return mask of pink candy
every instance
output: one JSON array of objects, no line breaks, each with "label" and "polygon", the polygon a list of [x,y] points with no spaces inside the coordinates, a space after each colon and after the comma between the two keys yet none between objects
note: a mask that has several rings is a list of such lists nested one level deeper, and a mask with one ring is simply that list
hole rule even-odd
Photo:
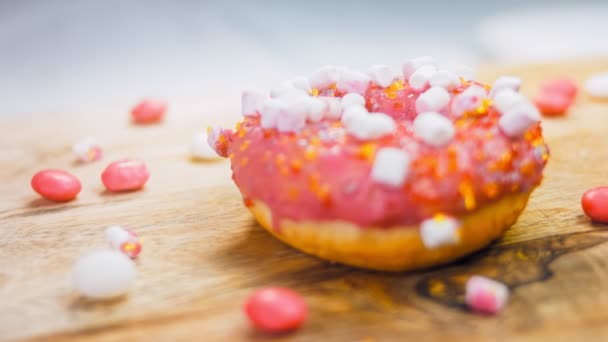
[{"label": "pink candy", "polygon": [[74,176],[66,171],[53,169],[46,169],[35,174],[31,180],[31,185],[34,190],[43,197],[50,200],[60,202],[64,202],[72,200],[76,197],[81,190],[81,182]]},{"label": "pink candy", "polygon": [[137,104],[131,111],[131,115],[134,122],[138,124],[146,124],[158,122],[162,120],[165,114],[167,107],[166,102],[150,99],[146,99]]},{"label": "pink candy", "polygon": [[246,301],[244,309],[246,314],[254,326],[259,329],[268,332],[277,333],[291,331],[300,327],[305,321],[308,315],[308,309],[306,303],[300,295],[289,289],[277,287],[267,287],[259,290],[253,293]]},{"label": "pink candy", "polygon": [[107,190],[114,192],[136,190],[142,188],[146,183],[149,178],[149,172],[146,165],[143,161],[136,159],[122,159],[109,164],[103,172],[101,176],[102,181]]},{"label": "pink candy", "polygon": [[509,290],[504,284],[485,277],[476,275],[469,278],[466,284],[466,291],[465,298],[467,306],[474,311],[486,314],[496,314],[503,309],[507,301],[509,294]]}]

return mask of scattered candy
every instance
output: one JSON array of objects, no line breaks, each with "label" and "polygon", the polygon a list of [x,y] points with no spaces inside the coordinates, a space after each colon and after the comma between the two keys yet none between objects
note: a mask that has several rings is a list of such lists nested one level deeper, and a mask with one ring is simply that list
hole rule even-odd
[{"label": "scattered candy", "polygon": [[96,161],[101,159],[103,154],[101,148],[93,137],[86,137],[73,145],[72,150],[76,156],[78,161],[83,162],[91,162]]},{"label": "scattered candy", "polygon": [[595,188],[591,189],[585,192],[581,199],[581,203],[584,213],[594,221],[604,223],[608,223],[608,186],[602,186]]},{"label": "scattered candy", "polygon": [[81,182],[73,175],[66,171],[55,169],[46,169],[40,171],[33,176],[31,180],[31,188],[46,199],[59,202],[64,202],[72,200],[77,197],[78,194],[81,190]]},{"label": "scattered candy", "polygon": [[396,129],[396,125],[393,118],[383,113],[370,113],[363,115],[355,115],[349,118],[345,121],[346,125],[346,131],[360,140],[367,140],[374,139],[393,133]]},{"label": "scattered candy", "polygon": [[125,294],[135,279],[136,273],[135,265],[132,260],[121,252],[110,250],[99,250],[91,253],[81,258],[74,267],[72,273],[73,282],[76,290],[82,295],[94,299],[111,299]]},{"label": "scattered candy", "polygon": [[469,87],[461,93],[455,96],[451,103],[451,108],[452,114],[456,117],[460,117],[466,113],[474,112],[478,108],[483,105],[483,101],[487,98],[488,94],[485,88],[477,85],[474,85]]},{"label": "scattered candy", "polygon": [[147,99],[142,101],[138,104],[132,109],[131,114],[133,121],[138,124],[146,124],[158,122],[162,120],[164,116],[167,109],[167,105],[164,101],[149,99]]},{"label": "scattered candy", "polygon": [[494,108],[502,114],[506,113],[508,110],[516,105],[527,102],[526,98],[518,92],[510,88],[506,88],[497,92],[494,97],[492,105]]},{"label": "scattered candy", "polygon": [[102,181],[107,190],[114,192],[136,190],[141,188],[145,185],[149,178],[149,172],[145,163],[138,159],[132,159],[128,158],[113,162],[106,167],[101,176]]},{"label": "scattered candy", "polygon": [[406,152],[401,149],[392,147],[386,147],[378,150],[374,162],[371,173],[371,177],[375,182],[394,187],[401,187],[408,175],[411,158]]},{"label": "scattered candy", "polygon": [[442,87],[446,89],[451,90],[457,87],[461,84],[459,77],[454,73],[450,71],[444,70],[439,70],[430,77],[429,84],[433,87]]},{"label": "scattered candy", "polygon": [[246,314],[253,325],[257,328],[264,331],[272,333],[278,333],[292,331],[301,327],[307,318],[308,314],[308,309],[306,303],[300,295],[293,291],[285,288],[275,287],[267,287],[259,290],[255,292],[246,300],[244,308]]},{"label": "scattered candy", "polygon": [[447,217],[439,213],[432,218],[424,220],[421,224],[420,235],[424,246],[428,249],[434,249],[442,246],[455,244],[459,242],[458,228],[460,227],[460,222],[452,217]]},{"label": "scattered candy", "polygon": [[136,233],[130,230],[125,229],[120,226],[115,225],[107,228],[105,232],[105,238],[112,248],[121,252],[133,259],[137,258],[137,257],[141,251],[142,247],[141,243]]},{"label": "scattered candy", "polygon": [[436,67],[433,65],[424,65],[413,72],[409,78],[408,82],[410,87],[414,90],[419,91],[423,90],[424,88],[428,86],[430,80],[436,71]]},{"label": "scattered candy", "polygon": [[415,134],[426,143],[436,147],[439,147],[444,145],[451,141],[455,133],[455,129],[451,121],[439,113],[431,112],[426,112],[418,115],[414,120],[413,127]]},{"label": "scattered candy", "polygon": [[500,91],[507,89],[511,89],[515,91],[519,91],[521,84],[521,79],[517,77],[511,76],[502,76],[497,79],[492,86],[490,92],[490,97],[494,97]]},{"label": "scattered candy", "polygon": [[375,65],[369,68],[368,73],[372,81],[376,84],[382,87],[387,87],[399,76],[398,73],[389,66],[385,65]]},{"label": "scattered candy", "polygon": [[450,101],[450,95],[448,91],[444,88],[440,86],[433,86],[427,90],[420,95],[416,101],[415,105],[417,113],[430,112],[439,112],[447,106]]},{"label": "scattered candy", "polygon": [[204,131],[193,136],[191,141],[190,148],[190,154],[193,159],[204,160],[211,160],[219,158],[217,154],[211,147],[208,142],[208,136]]},{"label": "scattered candy", "polygon": [[534,103],[542,115],[550,117],[556,116],[560,116],[564,115],[572,104],[572,100],[564,95],[557,93],[541,93],[534,98]]},{"label": "scattered candy", "polygon": [[603,73],[599,73],[595,74],[588,78],[585,84],[585,88],[588,93],[593,97],[602,98],[608,98],[608,71]]},{"label": "scattered candy", "polygon": [[476,275],[469,278],[466,284],[466,288],[465,301],[469,308],[477,312],[491,315],[496,314],[502,310],[506,304],[509,294],[508,288],[503,284],[494,280],[481,276]]},{"label": "scattered candy", "polygon": [[523,102],[516,105],[507,110],[500,118],[498,124],[500,128],[507,136],[515,138],[521,136],[533,125],[540,121],[540,115],[537,108],[529,102]]}]

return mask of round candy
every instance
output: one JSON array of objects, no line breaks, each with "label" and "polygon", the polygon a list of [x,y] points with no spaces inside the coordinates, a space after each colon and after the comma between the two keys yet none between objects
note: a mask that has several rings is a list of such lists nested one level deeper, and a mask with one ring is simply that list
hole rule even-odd
[{"label": "round candy", "polygon": [[149,178],[149,172],[145,163],[138,159],[132,159],[128,158],[113,162],[106,167],[101,176],[102,181],[107,190],[114,192],[138,190],[143,187]]},{"label": "round candy", "polygon": [[584,213],[594,221],[604,223],[608,223],[608,186],[602,186],[586,191],[582,197],[581,203]]},{"label": "round candy", "polygon": [[120,252],[111,250],[99,250],[91,253],[81,258],[74,267],[72,273],[75,289],[84,296],[94,299],[108,299],[117,297],[126,293],[136,277],[136,267],[132,260],[127,256]]},{"label": "round candy", "polygon": [[131,111],[131,115],[134,122],[140,124],[146,124],[158,122],[162,120],[165,114],[167,108],[167,104],[163,101],[150,99],[146,99],[137,104]]},{"label": "round candy", "polygon": [[587,91],[591,96],[599,98],[608,98],[608,72],[603,72],[605,73],[600,73],[592,75],[585,83],[585,87]]},{"label": "round candy", "polygon": [[72,200],[76,197],[81,190],[81,182],[73,175],[66,171],[54,169],[46,169],[35,174],[31,180],[31,185],[34,191],[35,191],[43,197],[50,200],[60,202],[64,202]]},{"label": "round candy", "polygon": [[534,98],[534,102],[541,114],[545,116],[561,116],[565,114],[572,103],[572,99],[565,95],[558,93],[542,93]]},{"label": "round candy", "polygon": [[573,101],[576,96],[578,91],[578,87],[576,83],[572,80],[567,78],[557,78],[545,81],[541,86],[541,93],[547,94],[549,93],[563,95]]},{"label": "round candy", "polygon": [[293,291],[285,288],[275,287],[267,287],[259,290],[253,293],[246,301],[244,309],[249,319],[256,328],[269,332],[285,332],[297,329],[304,323],[308,315],[308,309],[306,303],[300,295]]}]

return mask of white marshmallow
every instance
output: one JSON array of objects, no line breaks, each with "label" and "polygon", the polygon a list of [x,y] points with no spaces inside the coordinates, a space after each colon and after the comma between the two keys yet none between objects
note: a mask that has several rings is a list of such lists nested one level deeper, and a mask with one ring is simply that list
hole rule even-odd
[{"label": "white marshmallow", "polygon": [[527,102],[515,105],[502,115],[498,122],[500,129],[508,136],[514,138],[521,137],[531,126],[540,121],[540,114],[537,108],[532,104]]},{"label": "white marshmallow", "polygon": [[419,91],[425,88],[436,71],[436,68],[432,65],[426,65],[419,68],[415,71],[411,75],[408,80],[409,87],[414,90]]},{"label": "white marshmallow", "polygon": [[395,79],[399,77],[398,73],[393,69],[389,66],[385,65],[373,65],[368,71],[369,76],[374,83],[382,87],[387,87],[392,84]]},{"label": "white marshmallow", "polygon": [[409,173],[409,168],[411,160],[410,155],[401,149],[392,147],[386,147],[378,150],[375,157],[371,173],[371,179],[378,183],[394,187],[398,187],[402,186]]},{"label": "white marshmallow", "polygon": [[266,96],[258,92],[250,91],[243,91],[241,98],[242,116],[255,116],[260,110],[263,103],[266,98]]},{"label": "white marshmallow", "polygon": [[332,65],[328,65],[319,69],[312,73],[308,79],[310,87],[319,89],[322,88],[326,88],[330,86],[338,81],[341,73],[340,68]]},{"label": "white marshmallow", "polygon": [[341,120],[342,122],[345,126],[349,125],[355,116],[362,116],[369,115],[368,111],[363,107],[361,106],[351,106],[347,108],[346,108],[342,114]]},{"label": "white marshmallow", "polygon": [[279,114],[284,110],[286,106],[284,102],[278,99],[268,99],[263,102],[261,113],[261,119],[260,124],[262,128],[268,129],[276,127]]},{"label": "white marshmallow", "polygon": [[502,114],[506,113],[509,109],[515,106],[515,105],[527,102],[524,96],[510,88],[506,88],[498,91],[495,95],[493,100],[492,105],[496,110]]},{"label": "white marshmallow", "polygon": [[434,112],[426,112],[418,115],[415,119],[413,125],[414,133],[426,143],[435,147],[439,147],[449,142],[453,137],[455,133],[455,129],[451,121],[442,115]]},{"label": "white marshmallow", "polygon": [[339,98],[331,97],[317,97],[323,100],[326,104],[326,106],[324,114],[325,117],[331,119],[339,119],[341,116],[342,112]]},{"label": "white marshmallow", "polygon": [[442,87],[451,90],[459,86],[461,83],[457,75],[451,71],[443,70],[439,70],[432,75],[428,83],[433,87]]},{"label": "white marshmallow", "polygon": [[596,73],[586,80],[585,85],[585,89],[591,96],[599,98],[608,98],[608,71],[603,73]]},{"label": "white marshmallow", "polygon": [[460,227],[460,222],[454,218],[448,217],[442,217],[440,218],[433,218],[424,220],[421,224],[420,229],[420,235],[424,246],[428,249],[433,249],[448,245],[452,245],[459,242],[458,228]]},{"label": "white marshmallow", "polygon": [[82,162],[89,162],[94,161],[101,158],[101,149],[95,138],[88,136],[82,139],[76,143],[72,146],[72,150],[78,160]]},{"label": "white marshmallow", "polygon": [[121,245],[125,242],[129,240],[130,236],[129,232],[120,226],[116,225],[108,227],[105,231],[104,235],[106,241],[110,244],[113,249],[119,250]]},{"label": "white marshmallow", "polygon": [[450,100],[450,95],[448,91],[444,88],[439,86],[435,86],[430,88],[420,95],[416,100],[415,104],[417,113],[430,112],[439,112],[447,106]]},{"label": "white marshmallow", "polygon": [[270,96],[271,98],[275,98],[280,96],[295,89],[296,89],[291,82],[287,81],[285,81],[279,86],[271,89],[270,92]]},{"label": "white marshmallow", "polygon": [[366,140],[375,139],[389,134],[395,131],[396,127],[394,120],[389,116],[383,113],[371,113],[366,115],[355,115],[347,120],[346,131],[360,140]]},{"label": "white marshmallow", "polygon": [[127,292],[136,277],[136,270],[134,262],[127,256],[119,251],[107,250],[100,250],[87,255],[81,258],[75,265],[72,271],[72,277],[75,288],[80,294],[93,299],[108,299],[120,296]]},{"label": "white marshmallow", "polygon": [[500,76],[494,83],[490,91],[490,97],[492,98],[500,91],[504,89],[511,89],[515,91],[519,91],[521,84],[521,79],[517,77],[513,76]]},{"label": "white marshmallow", "polygon": [[344,92],[364,94],[368,87],[370,81],[370,77],[364,73],[348,69],[345,69],[340,75],[338,80],[336,84],[336,89]]},{"label": "white marshmallow", "polygon": [[319,98],[315,97],[311,97],[306,100],[308,119],[312,122],[317,122],[321,120],[326,112],[328,105],[325,101]]},{"label": "white marshmallow", "polygon": [[469,112],[473,111],[483,104],[483,100],[488,96],[487,90],[483,87],[478,85],[472,85],[467,88],[461,93],[455,96],[452,102],[451,107],[451,111],[452,115],[458,117],[462,116],[465,112]]},{"label": "white marshmallow", "polygon": [[218,158],[217,154],[211,147],[208,143],[208,135],[204,132],[200,132],[202,133],[195,134],[192,138],[190,146],[190,152],[191,156],[195,158],[209,160]]},{"label": "white marshmallow", "polygon": [[211,127],[210,126],[209,132],[207,138],[207,142],[210,147],[219,155],[217,148],[217,143],[219,139],[219,137],[222,131],[222,127],[216,125]]},{"label": "white marshmallow", "polygon": [[295,89],[299,89],[304,91],[308,93],[311,89],[309,82],[307,78],[303,76],[299,76],[289,81]]},{"label": "white marshmallow", "polygon": [[435,59],[430,56],[424,56],[416,58],[405,61],[402,67],[402,71],[404,79],[409,79],[414,72],[418,69],[424,66],[430,65],[436,68],[437,64]]},{"label": "white marshmallow", "polygon": [[349,93],[345,95],[340,99],[340,106],[342,110],[343,111],[347,109],[348,107],[355,106],[365,107],[365,105],[366,101],[364,97],[359,94],[355,93]]},{"label": "white marshmallow", "polygon": [[457,76],[464,79],[466,81],[472,80],[475,78],[475,74],[474,69],[468,66],[461,65],[454,68],[454,71]]}]

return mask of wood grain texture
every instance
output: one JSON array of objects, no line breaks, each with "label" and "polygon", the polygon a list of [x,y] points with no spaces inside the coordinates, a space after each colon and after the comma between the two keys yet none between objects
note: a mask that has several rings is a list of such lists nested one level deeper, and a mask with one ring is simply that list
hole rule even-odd
[{"label": "wood grain texture", "polygon": [[[545,120],[544,127],[552,155],[547,168],[545,181],[535,193],[518,223],[496,244],[454,264],[422,272],[389,274],[333,265],[291,249],[260,229],[242,204],[238,191],[231,183],[228,163],[191,163],[186,156],[190,135],[212,123],[233,124],[239,116],[216,112],[195,116],[172,112],[162,126],[134,127],[125,122],[126,113],[73,117],[59,115],[0,122],[0,340],[101,341],[125,340],[292,341],[334,341],[449,340],[569,340],[600,341],[608,338],[608,226],[590,223],[580,210],[579,198],[586,189],[608,183],[608,103],[594,102],[583,94],[567,118]],[[138,278],[128,297],[108,303],[89,302],[78,297],[70,287],[69,271],[78,256],[92,249],[104,247],[103,229],[112,223],[132,227],[143,239],[144,249],[138,261]],[[305,327],[292,335],[269,336],[252,331],[241,313],[242,300],[255,288],[268,285],[289,286],[301,292],[310,304],[311,316]],[[470,274],[483,274],[503,280],[513,291],[508,307],[499,317],[482,317],[467,312],[462,305],[463,283]],[[107,161],[127,156],[141,157],[148,162],[152,177],[144,191],[113,195],[104,191],[99,176]],[[72,170],[84,183],[78,200],[62,205],[37,198],[28,185],[30,178],[39,168],[58,167]],[[532,94],[539,81],[547,76],[568,74],[581,81],[594,71],[608,70],[608,62],[589,61],[556,65],[503,68],[491,66],[482,69],[481,79],[490,81],[499,74],[512,73],[524,77],[524,92]],[[73,164],[69,148],[74,141],[86,134],[97,136],[104,144],[106,155],[103,162],[84,165]]]}]

